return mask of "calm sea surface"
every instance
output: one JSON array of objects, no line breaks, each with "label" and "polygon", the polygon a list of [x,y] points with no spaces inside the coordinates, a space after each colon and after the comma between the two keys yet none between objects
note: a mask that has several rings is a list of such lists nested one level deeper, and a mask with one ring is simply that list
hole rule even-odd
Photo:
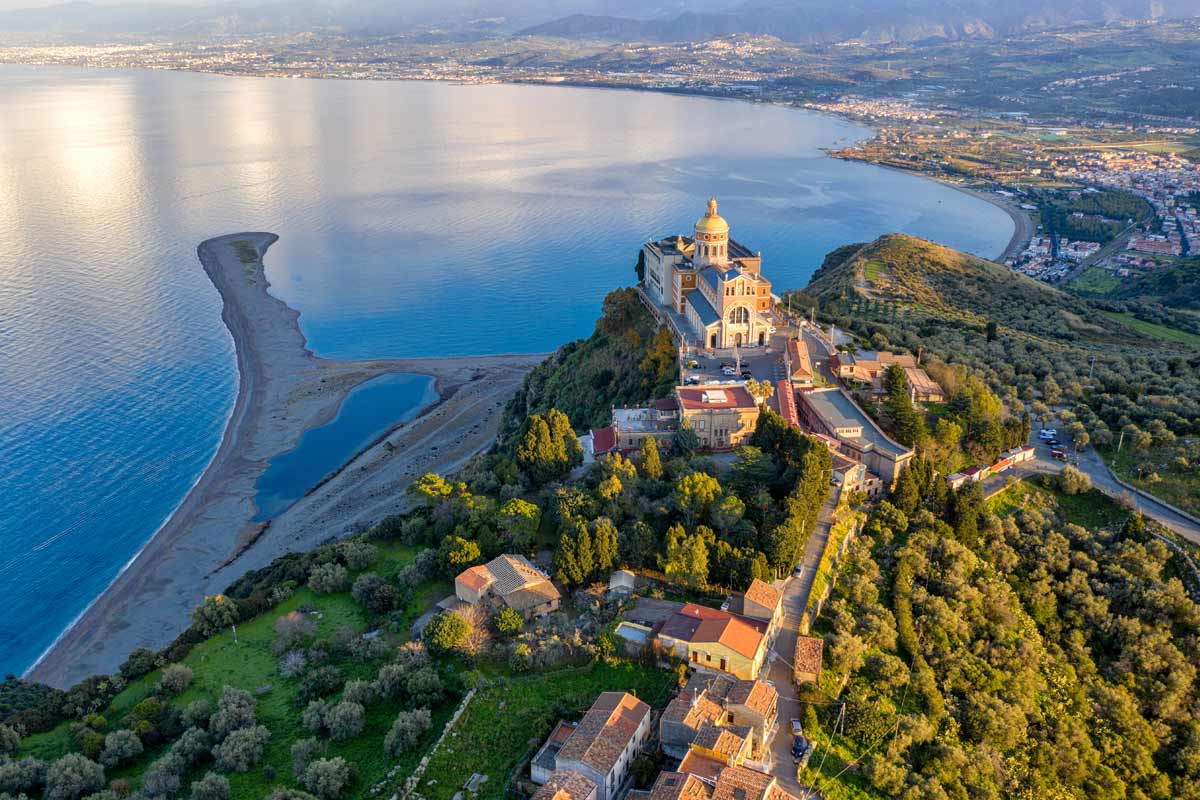
[{"label": "calm sea surface", "polygon": [[[632,281],[637,248],[646,237],[689,231],[709,195],[717,195],[735,238],[764,253],[764,269],[777,287],[802,286],[829,249],[900,230],[991,257],[1001,252],[1013,228],[1006,214],[986,203],[910,176],[823,157],[818,149],[869,135],[844,121],[779,108],[655,94],[537,87],[246,79],[162,72],[104,71],[0,66],[0,597],[0,673],[23,671],[118,573],[177,505],[214,453],[237,388],[231,341],[220,320],[220,301],[194,256],[197,243],[208,237],[250,228],[281,234],[266,261],[275,294],[300,310],[302,327],[316,353],[334,357],[442,355],[543,351],[590,332],[605,291]],[[295,478],[299,482],[337,467],[331,462]]]}]

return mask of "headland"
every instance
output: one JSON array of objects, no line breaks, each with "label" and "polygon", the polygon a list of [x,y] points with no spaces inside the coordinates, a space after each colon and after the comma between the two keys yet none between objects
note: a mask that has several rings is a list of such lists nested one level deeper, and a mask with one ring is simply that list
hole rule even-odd
[{"label": "headland", "polygon": [[[269,293],[262,258],[278,237],[270,233],[240,233],[210,239],[198,245],[198,258],[223,300],[222,317],[234,341],[239,377],[237,397],[215,457],[177,509],[108,587],[27,672],[28,678],[64,688],[92,674],[114,672],[135,647],[163,648],[188,626],[190,610],[206,596],[220,592],[245,572],[265,565],[287,551],[302,550],[362,528],[404,507],[404,487],[421,473],[453,471],[493,442],[504,403],[545,354],[413,359],[329,360],[312,354],[298,325],[299,313]],[[403,372],[434,376],[439,399],[408,422],[396,426],[270,522],[254,522],[256,483],[274,457],[295,448],[304,432],[332,420],[349,391],[378,375]]]}]

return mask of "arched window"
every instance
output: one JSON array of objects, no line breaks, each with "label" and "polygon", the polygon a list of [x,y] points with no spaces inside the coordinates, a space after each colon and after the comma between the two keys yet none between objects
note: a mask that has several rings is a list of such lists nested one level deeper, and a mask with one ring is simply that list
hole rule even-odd
[{"label": "arched window", "polygon": [[732,309],[729,314],[728,320],[730,324],[749,324],[749,309],[739,306]]}]

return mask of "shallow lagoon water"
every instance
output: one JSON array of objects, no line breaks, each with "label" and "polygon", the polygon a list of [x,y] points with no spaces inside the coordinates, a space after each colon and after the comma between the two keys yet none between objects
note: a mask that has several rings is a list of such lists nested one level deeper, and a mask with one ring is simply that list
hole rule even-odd
[{"label": "shallow lagoon water", "polygon": [[434,380],[431,376],[402,374],[383,375],[363,383],[347,394],[334,418],[325,424],[305,432],[294,449],[273,459],[257,483],[256,503],[259,510],[257,520],[265,522],[286,509],[353,456],[399,423],[410,419],[438,398]]},{"label": "shallow lagoon water", "polygon": [[[273,293],[299,310],[312,350],[328,357],[378,357],[545,351],[590,332],[606,291],[632,282],[637,248],[648,237],[687,231],[715,193],[736,239],[764,253],[764,270],[778,288],[802,285],[831,248],[901,230],[984,255],[998,255],[1012,233],[1011,222],[1000,209],[935,183],[861,164],[830,160],[819,150],[867,136],[868,130],[836,119],[783,108],[678,96],[555,87],[255,79],[163,72],[0,66],[0,590],[7,603],[0,625],[0,672],[23,671],[116,575],[176,507],[214,454],[237,389],[232,343],[220,320],[220,300],[198,264],[194,249],[203,239],[240,230],[269,230],[282,236],[265,258]],[[312,473],[326,474],[338,465],[316,464]]]}]

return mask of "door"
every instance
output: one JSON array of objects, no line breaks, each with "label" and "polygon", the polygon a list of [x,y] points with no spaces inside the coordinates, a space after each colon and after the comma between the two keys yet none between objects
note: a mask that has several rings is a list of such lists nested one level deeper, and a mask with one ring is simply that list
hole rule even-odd
[{"label": "door", "polygon": [[727,662],[725,657],[720,657],[720,669],[723,671],[727,671]]},{"label": "door", "polygon": [[762,347],[765,343],[765,332],[759,332],[758,339],[758,345]]}]

